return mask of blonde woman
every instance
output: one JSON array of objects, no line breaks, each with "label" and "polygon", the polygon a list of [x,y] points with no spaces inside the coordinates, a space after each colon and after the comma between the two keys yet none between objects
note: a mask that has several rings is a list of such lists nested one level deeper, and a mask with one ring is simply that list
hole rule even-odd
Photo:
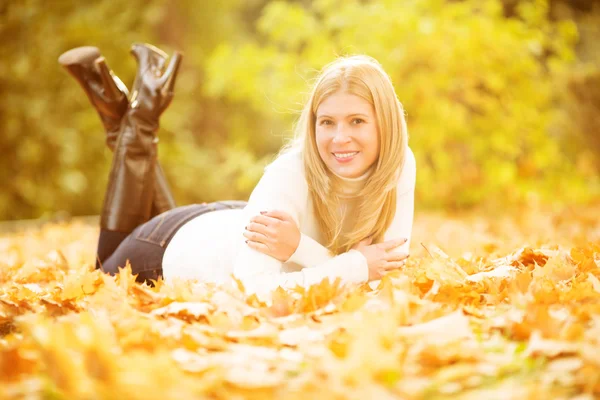
[{"label": "blonde woman", "polygon": [[[340,278],[343,282],[360,283],[380,278],[388,271],[403,267],[408,256],[413,218],[416,165],[410,149],[403,109],[395,94],[391,80],[376,60],[365,56],[339,58],[324,68],[314,86],[296,127],[296,140],[270,164],[247,202],[222,202],[171,208],[172,200],[156,161],[156,133],[159,117],[170,101],[180,56],[176,55],[163,74],[166,55],[150,45],[134,45],[132,52],[140,64],[132,95],[127,99],[127,91],[108,68],[96,48],[78,48],[64,54],[60,61],[79,81],[104,122],[108,137],[116,137],[115,154],[102,216],[98,255],[99,266],[112,275],[129,260],[139,280],[180,278],[222,283],[234,276],[241,279],[250,292],[269,291],[277,287],[309,286],[322,280]],[[107,128],[107,120],[114,122]]]}]

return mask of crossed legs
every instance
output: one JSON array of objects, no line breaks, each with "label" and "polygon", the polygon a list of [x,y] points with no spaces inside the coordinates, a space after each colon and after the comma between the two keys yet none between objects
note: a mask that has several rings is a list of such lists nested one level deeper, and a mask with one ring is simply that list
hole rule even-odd
[{"label": "crossed legs", "polygon": [[101,265],[133,230],[153,217],[176,206],[157,158],[157,132],[159,125],[159,117],[168,106],[173,96],[173,90],[181,56],[177,52],[172,58],[168,67],[164,71],[167,55],[156,47],[145,44],[133,44],[131,51],[138,64],[137,74],[129,99],[127,88],[109,69],[97,48],[93,47],[82,47],[70,50],[60,56],[59,61],[80,84],[98,113],[105,128],[107,145],[114,153],[108,185],[101,214],[101,226],[97,256],[97,268]]}]

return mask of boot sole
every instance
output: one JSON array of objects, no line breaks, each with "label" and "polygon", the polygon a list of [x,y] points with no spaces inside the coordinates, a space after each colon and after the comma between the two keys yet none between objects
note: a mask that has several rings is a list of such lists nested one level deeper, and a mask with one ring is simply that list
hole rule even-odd
[{"label": "boot sole", "polygon": [[98,48],[93,46],[84,46],[69,50],[65,52],[59,56],[58,61],[61,65],[66,66],[77,64],[92,64],[95,60],[101,56],[101,54]]}]

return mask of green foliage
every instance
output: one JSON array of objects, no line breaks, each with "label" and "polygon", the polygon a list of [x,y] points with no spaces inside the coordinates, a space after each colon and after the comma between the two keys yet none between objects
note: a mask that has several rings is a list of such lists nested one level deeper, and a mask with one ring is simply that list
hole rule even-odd
[{"label": "green foliage", "polygon": [[[0,105],[0,219],[31,218],[66,209],[74,215],[98,213],[112,156],[104,144],[102,126],[81,89],[56,61],[61,52],[80,45],[98,45],[112,70],[127,84],[132,83],[136,67],[127,50],[134,41],[151,42],[169,52],[181,49],[186,56],[177,83],[175,100],[161,120],[160,158],[179,204],[247,197],[269,161],[292,132],[293,122],[319,69],[340,54],[366,53],[378,59],[393,78],[398,96],[407,110],[412,146],[418,161],[418,206],[467,207],[481,202],[516,203],[535,193],[565,201],[587,200],[598,183],[598,169],[592,161],[597,154],[584,138],[596,135],[596,128],[586,122],[585,109],[571,104],[588,103],[585,79],[576,77],[574,47],[579,35],[572,20],[551,21],[546,0],[514,0],[509,19],[501,0],[424,0],[400,1],[317,0],[313,1],[227,0],[201,5],[194,1],[134,0],[124,3],[93,1],[88,2],[24,0],[0,5],[0,35],[11,40],[0,41]],[[583,83],[579,97],[564,89],[566,81]],[[596,73],[598,62],[586,69],[588,75]]]},{"label": "green foliage", "polygon": [[557,75],[569,68],[575,58],[576,27],[572,21],[550,22],[548,15],[548,4],[541,0],[521,2],[516,9],[517,16],[505,18],[502,2],[498,0],[448,2],[441,0],[416,0],[411,2],[318,0],[307,5],[273,0],[266,6],[256,25],[260,35],[240,45],[225,44],[215,52],[207,67],[210,93],[248,104],[265,118],[291,121],[293,116],[275,111],[296,108],[303,100],[307,79],[314,77],[318,70],[337,55],[365,53],[378,59],[391,76],[399,98],[407,110],[411,142],[418,161],[418,198],[421,205],[462,207],[496,199],[502,202],[521,201],[533,190],[555,193],[556,189],[576,190],[582,185],[567,154],[562,153],[560,142],[551,136],[550,128],[555,118]]},{"label": "green foliage", "polygon": [[160,11],[159,3],[143,1],[132,0],[132,6],[124,9],[117,3],[94,1],[77,4],[67,0],[53,1],[51,8],[45,0],[23,0],[2,6],[0,34],[4,39],[0,45],[0,103],[1,149],[0,170],[0,218],[34,217],[53,210],[68,210],[75,214],[83,214],[99,209],[103,196],[105,178],[108,170],[108,151],[104,145],[103,131],[98,119],[80,88],[57,63],[58,56],[65,50],[82,45],[96,45],[103,49],[110,66],[126,81],[132,79],[131,72],[123,68],[128,61],[126,50],[132,42],[147,37],[151,25]]},{"label": "green foliage", "polygon": [[597,44],[600,36],[600,13],[575,15],[579,27],[582,32],[582,39],[578,44],[578,48],[581,55],[578,65],[570,70],[565,76],[566,86],[561,94],[562,104],[555,130],[562,132],[564,139],[563,148],[573,154],[580,172],[588,181],[597,183],[599,179],[598,172],[600,168],[600,127],[600,51]]},{"label": "green foliage", "polygon": [[[92,45],[100,48],[109,65],[126,84],[131,85],[135,72],[135,62],[128,52],[132,43],[138,41],[153,43],[170,52],[175,48],[185,51],[184,67],[179,77],[176,98],[161,122],[161,159],[177,198],[183,204],[189,202],[244,197],[262,174],[255,167],[249,170],[238,165],[238,160],[250,165],[259,165],[251,152],[222,140],[224,128],[211,128],[211,118],[220,115],[225,118],[229,106],[201,97],[202,77],[202,64],[216,43],[240,33],[239,27],[229,21],[231,8],[240,4],[236,1],[223,1],[210,8],[198,7],[196,2],[180,2],[175,8],[162,0],[133,0],[126,3],[95,1],[56,1],[51,4],[40,0],[25,0],[0,6],[0,33],[4,39],[0,44],[0,92],[6,95],[0,97],[0,149],[3,155],[0,159],[0,219],[33,218],[64,210],[76,215],[99,213],[111,160],[111,154],[104,144],[104,133],[98,117],[78,84],[56,62],[62,52],[77,46]],[[203,140],[211,145],[201,148],[196,145]]]}]

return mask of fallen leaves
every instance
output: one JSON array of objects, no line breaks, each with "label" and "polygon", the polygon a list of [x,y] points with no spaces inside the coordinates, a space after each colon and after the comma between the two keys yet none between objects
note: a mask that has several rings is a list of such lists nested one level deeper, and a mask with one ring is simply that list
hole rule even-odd
[{"label": "fallen leaves", "polygon": [[309,288],[275,289],[268,300],[246,295],[240,283],[220,287],[191,281],[156,282],[153,287],[136,283],[129,266],[110,278],[83,261],[93,250],[95,230],[75,225],[50,227],[22,236],[0,238],[0,398],[287,398],[465,398],[591,398],[600,396],[600,246],[594,243],[564,248],[556,246],[522,246],[502,254],[502,242],[486,243],[453,258],[436,245],[428,243],[421,255],[413,255],[404,270],[390,273],[379,282],[355,287],[326,280]]}]

